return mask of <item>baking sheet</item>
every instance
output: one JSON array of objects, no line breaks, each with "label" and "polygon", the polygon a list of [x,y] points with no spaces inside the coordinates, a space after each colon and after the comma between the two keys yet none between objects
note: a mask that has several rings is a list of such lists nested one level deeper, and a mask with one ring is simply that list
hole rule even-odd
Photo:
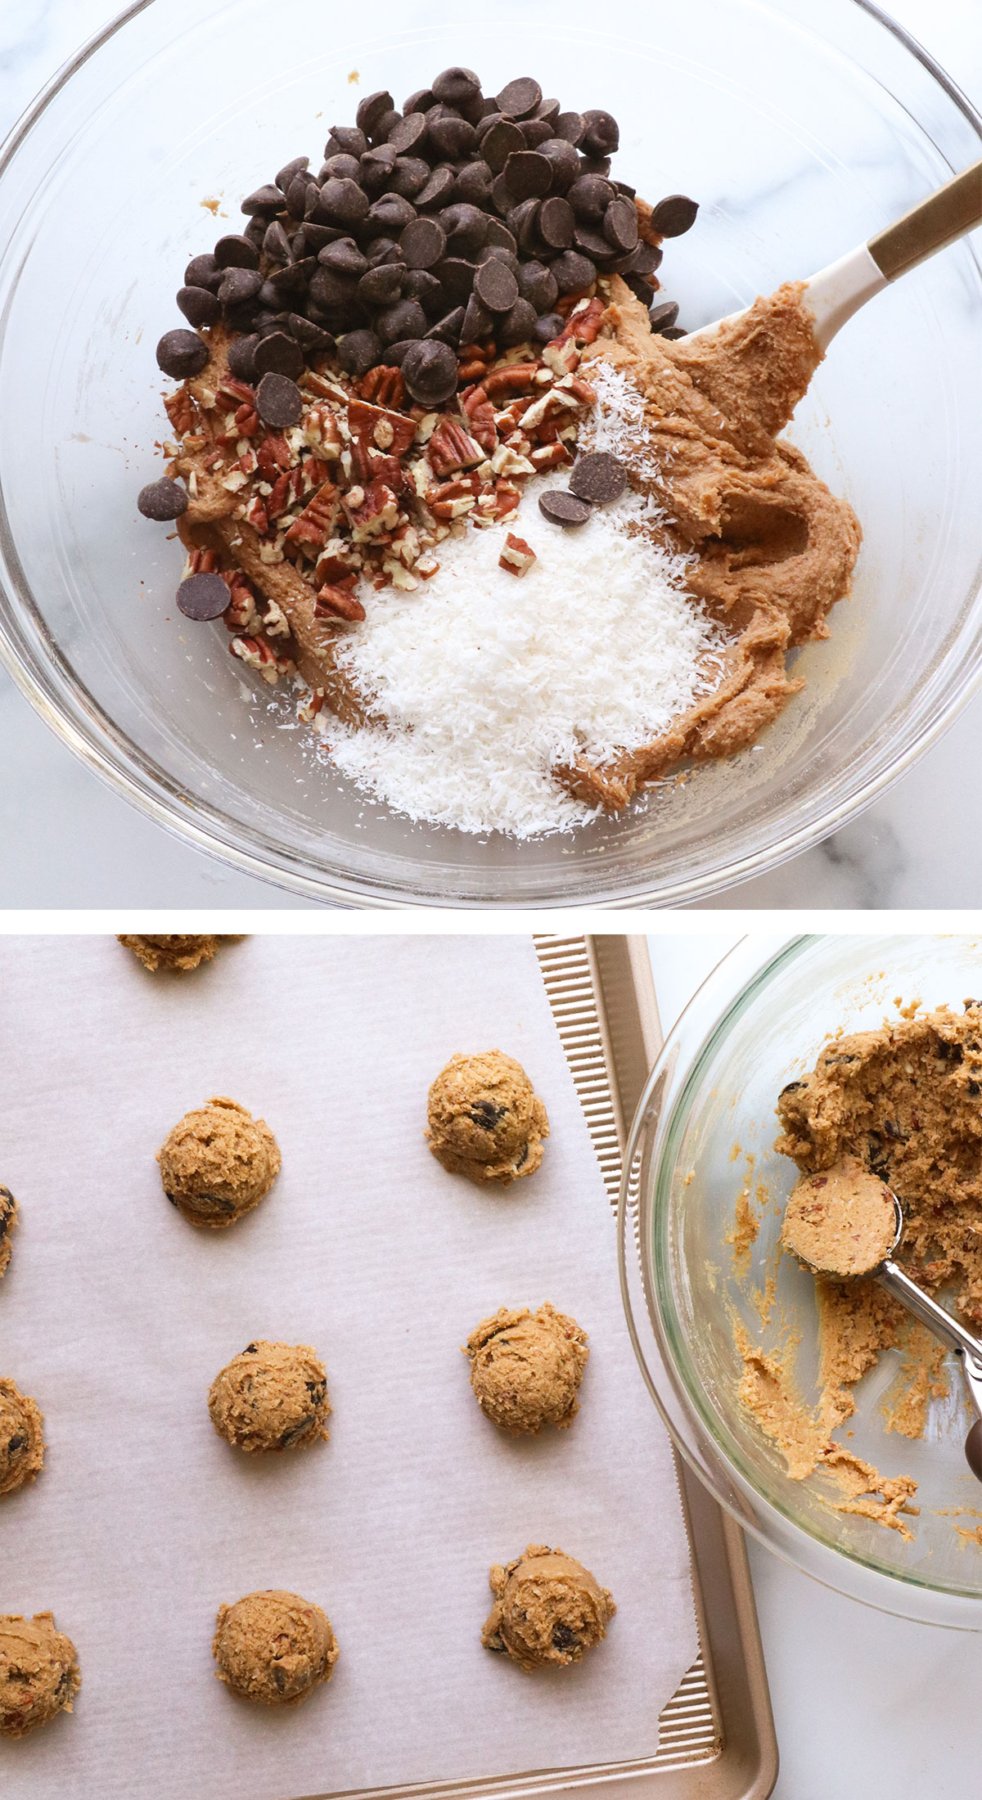
[{"label": "baking sheet", "polygon": [[[638,1374],[619,1308],[613,1221],[529,939],[261,937],[241,943],[186,981],[147,976],[110,937],[0,940],[0,1043],[5,1094],[1,1176],[20,1198],[24,1215],[0,1298],[0,1365],[46,1412],[49,1462],[36,1486],[0,1502],[0,1611],[52,1610],[78,1644],[85,1683],[74,1715],[19,1743],[0,1743],[4,1796],[246,1800],[639,1758],[656,1750],[658,1714],[698,1651],[686,1546],[669,1446]],[[421,1139],[426,1085],[452,1051],[500,1045],[527,1064],[554,1127],[541,1172],[510,1190],[485,1193],[439,1169]],[[570,1433],[517,1443],[494,1432],[474,1404],[460,1347],[475,1322],[498,1306],[548,1300],[574,1313],[591,1333],[583,1411]],[[489,1567],[533,1541],[557,1543],[591,1567],[620,1603],[606,1644],[577,1668],[533,1679],[480,1648]],[[224,1091],[265,1116],[279,1137],[285,1169],[269,1200],[229,1233],[198,1234],[164,1202],[152,1153],[182,1111]],[[209,1646],[217,1604],[264,1585],[294,1588],[327,1607],[343,1650],[335,1679],[303,1708],[278,1713],[236,1702],[213,1677]],[[326,1359],[334,1411],[330,1443],[297,1457],[245,1460],[213,1434],[204,1401],[216,1369],[256,1335],[314,1344]]]}]

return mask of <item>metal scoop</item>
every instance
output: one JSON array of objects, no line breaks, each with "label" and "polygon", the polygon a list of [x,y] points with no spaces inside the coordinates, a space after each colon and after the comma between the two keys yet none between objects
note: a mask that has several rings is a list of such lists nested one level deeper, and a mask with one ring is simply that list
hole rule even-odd
[{"label": "metal scoop", "polygon": [[[887,1258],[861,1277],[875,1279],[943,1342],[960,1354],[970,1401],[976,1417],[968,1432],[964,1445],[966,1459],[973,1474],[982,1482],[982,1342],[963,1326],[943,1307],[916,1284],[893,1258],[903,1236],[904,1221],[901,1202],[892,1189],[887,1189],[893,1201],[896,1215],[896,1233]],[[815,1272],[840,1280],[850,1279],[833,1270],[821,1269],[809,1261],[808,1266]]]},{"label": "metal scoop", "polygon": [[[823,353],[840,327],[867,301],[887,285],[982,222],[982,162],[975,163],[925,199],[903,217],[860,246],[812,276],[805,284],[805,298],[814,317],[814,336]],[[688,344],[713,335],[721,323],[730,322],[744,315],[733,314],[688,334],[684,341]]]}]

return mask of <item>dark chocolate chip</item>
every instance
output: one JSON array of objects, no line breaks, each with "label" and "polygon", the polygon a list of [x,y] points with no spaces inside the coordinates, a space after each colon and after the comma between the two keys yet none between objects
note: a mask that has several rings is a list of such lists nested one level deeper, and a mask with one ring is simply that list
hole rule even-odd
[{"label": "dark chocolate chip", "polygon": [[404,278],[403,291],[406,298],[419,300],[429,321],[438,318],[445,310],[446,298],[442,285],[438,279],[428,271],[420,269],[410,269]]},{"label": "dark chocolate chip", "polygon": [[357,329],[344,334],[338,345],[338,360],[343,370],[357,378],[379,363],[382,357],[382,343],[373,331],[366,329]]},{"label": "dark chocolate chip", "polygon": [[553,260],[550,266],[558,285],[560,296],[586,289],[594,282],[596,273],[593,263],[577,251],[567,250]]},{"label": "dark chocolate chip", "polygon": [[550,124],[538,118],[522,120],[520,127],[528,149],[536,149],[543,143],[552,137],[552,128]]},{"label": "dark chocolate chip", "polygon": [[580,169],[582,174],[595,175],[604,178],[608,178],[610,174],[611,161],[610,157],[590,157],[581,154]]},{"label": "dark chocolate chip", "polygon": [[256,390],[256,405],[261,420],[267,425],[277,429],[288,428],[298,423],[302,413],[302,395],[295,381],[280,373],[272,372],[263,375]]},{"label": "dark chocolate chip", "polygon": [[479,207],[465,202],[457,202],[443,209],[439,216],[441,225],[446,234],[450,255],[470,258],[486,243],[488,236],[488,221],[486,213]]},{"label": "dark chocolate chip", "polygon": [[346,153],[340,152],[327,159],[324,164],[319,177],[321,185],[330,178],[359,180],[361,171],[360,158]]},{"label": "dark chocolate chip", "polygon": [[492,316],[482,305],[475,294],[470,295],[466,308],[461,333],[461,342],[465,345],[476,343],[488,337],[492,329]]},{"label": "dark chocolate chip", "polygon": [[508,214],[509,229],[515,234],[520,250],[529,256],[534,256],[540,245],[540,238],[538,230],[538,217],[542,203],[534,197],[523,201]]},{"label": "dark chocolate chip", "polygon": [[384,115],[393,110],[393,97],[387,90],[380,90],[363,98],[356,109],[356,126],[370,140],[375,134],[377,125]]},{"label": "dark chocolate chip", "polygon": [[517,249],[517,243],[515,238],[504,222],[490,215],[487,219],[487,242],[492,245],[508,249],[514,254]]},{"label": "dark chocolate chip", "polygon": [[421,158],[400,155],[394,164],[389,183],[390,192],[407,200],[411,200],[424,189],[428,182],[431,174],[430,165]]},{"label": "dark chocolate chip", "polygon": [[547,314],[558,298],[558,286],[555,278],[551,271],[538,261],[532,260],[522,265],[518,272],[519,293],[521,297],[531,303],[537,314]]},{"label": "dark chocolate chip", "polygon": [[415,90],[403,104],[403,115],[408,116],[415,113],[426,113],[434,105],[436,98],[431,88]]},{"label": "dark chocolate chip", "polygon": [[552,489],[539,497],[539,508],[543,515],[551,521],[565,527],[582,525],[589,517],[592,509],[589,502],[565,490]]},{"label": "dark chocolate chip", "polygon": [[518,125],[504,119],[493,124],[482,137],[480,146],[482,158],[495,173],[500,173],[511,155],[524,151],[526,147],[523,135]]},{"label": "dark chocolate chip", "polygon": [[214,324],[221,315],[221,305],[216,295],[207,288],[195,286],[185,286],[179,289],[176,297],[178,307],[193,327],[198,328]]},{"label": "dark chocolate chip", "polygon": [[511,192],[517,200],[539,198],[549,193],[552,180],[552,166],[548,158],[537,151],[528,149],[514,152],[507,159],[504,170],[505,179]]},{"label": "dark chocolate chip", "polygon": [[614,249],[601,231],[586,225],[578,225],[574,231],[574,248],[601,266],[605,265],[616,256]]},{"label": "dark chocolate chip", "polygon": [[229,605],[229,588],[218,574],[200,572],[191,575],[182,582],[177,591],[177,606],[184,616],[197,621],[208,621],[220,617]]},{"label": "dark chocolate chip", "polygon": [[[277,1442],[277,1447],[281,1449],[290,1448],[309,1432],[311,1426],[316,1424],[316,1414],[312,1412],[303,1416],[299,1422],[282,1433]],[[278,1667],[274,1672],[274,1676],[280,1673]]]},{"label": "dark chocolate chip", "polygon": [[302,174],[309,168],[309,158],[305,156],[298,156],[290,161],[279,170],[275,178],[275,183],[285,196],[293,179]]},{"label": "dark chocolate chip", "polygon": [[679,305],[675,302],[662,302],[651,307],[649,313],[649,320],[652,331],[657,334],[663,333],[676,324],[679,312]]},{"label": "dark chocolate chip", "polygon": [[7,1447],[9,1455],[14,1455],[18,1454],[23,1450],[28,1447],[29,1440],[26,1434],[22,1433],[17,1433],[9,1439]]},{"label": "dark chocolate chip", "polygon": [[663,259],[663,251],[661,247],[650,245],[641,240],[632,254],[630,265],[631,271],[640,274],[652,274],[657,270]]},{"label": "dark chocolate chip", "polygon": [[467,259],[456,257],[447,257],[435,266],[434,272],[442,284],[449,300],[454,304],[465,304],[471,294],[475,273],[475,265]]},{"label": "dark chocolate chip", "polygon": [[457,307],[437,321],[426,334],[428,339],[438,339],[454,346],[459,345],[462,340],[461,334],[465,316],[465,308]]},{"label": "dark chocolate chip", "polygon": [[496,336],[502,347],[513,347],[529,340],[537,321],[536,308],[523,298],[518,298],[498,327]]},{"label": "dark chocolate chip", "polygon": [[384,345],[400,340],[422,338],[427,330],[428,321],[420,303],[413,299],[400,299],[378,313],[374,321],[374,328]]},{"label": "dark chocolate chip", "polygon": [[254,353],[254,365],[257,375],[262,376],[268,373],[275,373],[296,380],[300,375],[304,366],[303,352],[295,339],[284,332],[277,330],[262,338]]},{"label": "dark chocolate chip", "polygon": [[497,314],[508,313],[517,301],[519,293],[518,283],[514,274],[501,261],[491,260],[479,266],[474,283],[474,290],[481,303],[491,312]]},{"label": "dark chocolate chip", "polygon": [[661,200],[652,210],[650,221],[651,228],[665,237],[676,237],[688,231],[694,223],[698,212],[698,203],[685,195],[670,195]]},{"label": "dark chocolate chip", "polygon": [[280,220],[274,220],[268,226],[264,234],[263,245],[263,252],[270,261],[278,263],[288,263],[293,253],[291,242]]},{"label": "dark chocolate chip", "polygon": [[510,119],[522,119],[534,113],[542,101],[542,91],[537,81],[530,77],[513,79],[496,95],[496,103],[500,112]]},{"label": "dark chocolate chip", "polygon": [[335,125],[331,129],[329,140],[331,147],[330,151],[325,145],[325,157],[341,152],[360,158],[367,150],[369,146],[366,134],[360,127]]},{"label": "dark chocolate chip", "polygon": [[617,499],[625,490],[627,483],[627,472],[623,463],[616,457],[606,452],[595,452],[581,456],[576,462],[570,480],[570,491],[578,498],[593,504],[599,504]]},{"label": "dark chocolate chip", "polygon": [[413,112],[401,119],[388,135],[387,142],[395,146],[400,154],[406,154],[414,150],[421,150],[428,131],[426,116],[421,112]]},{"label": "dark chocolate chip", "polygon": [[566,199],[553,195],[542,201],[537,220],[537,229],[544,244],[549,248],[557,251],[568,249],[572,243],[575,226],[575,217],[572,208]]},{"label": "dark chocolate chip", "polygon": [[355,296],[356,284],[352,277],[341,274],[335,270],[321,266],[317,269],[310,283],[310,299],[318,308],[325,309],[348,305]]},{"label": "dark chocolate chip", "polygon": [[374,267],[393,262],[402,263],[402,253],[395,239],[384,234],[372,240],[365,246],[365,252],[370,266]]},{"label": "dark chocolate chip", "polygon": [[365,273],[369,266],[367,257],[350,236],[332,241],[318,252],[318,260],[321,266],[333,269],[337,274],[356,278]]},{"label": "dark chocolate chip", "polygon": [[371,268],[359,279],[357,286],[358,298],[370,306],[388,306],[401,298],[405,264],[392,262],[381,264]]},{"label": "dark chocolate chip", "polygon": [[472,1123],[486,1131],[493,1131],[506,1115],[507,1109],[486,1100],[479,1100],[474,1102],[467,1112]]},{"label": "dark chocolate chip", "polygon": [[217,290],[221,277],[221,272],[211,252],[193,257],[188,263],[184,273],[185,284],[192,286],[203,286],[213,291]]},{"label": "dark chocolate chip", "polygon": [[467,121],[456,115],[435,108],[427,117],[428,133],[427,148],[442,157],[456,161],[473,155],[477,142],[475,128]]},{"label": "dark chocolate chip", "polygon": [[446,343],[433,339],[425,339],[413,345],[407,353],[401,366],[407,390],[414,401],[426,407],[439,406],[449,399],[457,387],[457,359],[452,348]]},{"label": "dark chocolate chip", "polygon": [[447,237],[442,225],[434,219],[417,217],[406,225],[399,239],[400,246],[408,269],[429,270],[446,255]]},{"label": "dark chocolate chip", "polygon": [[677,341],[688,335],[687,331],[683,328],[676,326],[662,328],[660,335],[665,339],[669,341]]},{"label": "dark chocolate chip", "polygon": [[436,100],[449,105],[456,106],[480,96],[481,90],[480,79],[475,72],[464,67],[454,66],[441,72],[432,83],[432,91]]},{"label": "dark chocolate chip", "polygon": [[577,149],[583,139],[585,127],[583,116],[576,112],[561,112],[555,120],[554,129],[556,137],[564,140]]},{"label": "dark chocolate chip", "polygon": [[535,112],[535,118],[548,122],[552,128],[560,115],[561,105],[558,99],[551,98],[542,100]]},{"label": "dark chocolate chip", "polygon": [[230,266],[223,275],[218,290],[218,298],[225,308],[241,306],[256,298],[263,284],[262,276],[257,269],[249,269],[239,266]]},{"label": "dark chocolate chip", "polygon": [[619,144],[619,129],[616,121],[610,113],[596,109],[589,109],[583,114],[584,130],[582,149],[592,157],[605,157],[617,151]]},{"label": "dark chocolate chip", "polygon": [[455,190],[457,178],[453,169],[446,166],[439,166],[433,170],[425,185],[415,196],[415,204],[418,210],[427,209],[443,204]]},{"label": "dark chocolate chip", "polygon": [[257,269],[259,259],[256,247],[241,234],[230,234],[219,239],[214,250],[216,265],[223,269],[238,267],[249,269]]},{"label": "dark chocolate chip", "polygon": [[601,220],[614,197],[613,189],[603,177],[592,175],[580,175],[568,191],[567,198],[578,220]]},{"label": "dark chocolate chip", "polygon": [[180,517],[187,509],[189,503],[187,491],[179,482],[163,476],[140,490],[137,499],[137,510],[146,518],[160,522],[168,522]]},{"label": "dark chocolate chip", "polygon": [[580,160],[574,148],[566,141],[558,137],[551,137],[540,146],[538,153],[549,161],[551,170],[551,183],[553,194],[565,194],[580,175]]},{"label": "dark chocolate chip", "polygon": [[250,383],[255,377],[254,353],[259,341],[258,335],[253,334],[235,337],[230,344],[227,354],[228,371],[236,378]]},{"label": "dark chocolate chip", "polygon": [[244,214],[255,216],[262,216],[279,212],[283,206],[283,196],[278,186],[267,184],[257,189],[242,202],[241,209]]},{"label": "dark chocolate chip", "polygon": [[381,115],[375,126],[373,135],[376,142],[390,142],[393,133],[402,120],[402,114],[394,107]]},{"label": "dark chocolate chip", "polygon": [[209,357],[208,347],[196,333],[182,329],[176,329],[163,334],[156,347],[156,358],[158,366],[165,374],[174,378],[181,379],[195,375],[207,364]]},{"label": "dark chocolate chip", "polygon": [[554,1625],[552,1632],[552,1644],[558,1651],[569,1651],[578,1645],[580,1640],[571,1628],[561,1622]]},{"label": "dark chocolate chip", "polygon": [[303,219],[306,213],[308,193],[319,188],[315,178],[307,173],[295,175],[286,193],[287,209],[294,218]]},{"label": "dark chocolate chip", "polygon": [[328,221],[349,225],[357,222],[365,217],[369,209],[368,197],[358,183],[349,179],[331,176],[319,190],[318,214]]},{"label": "dark chocolate chip", "polygon": [[564,328],[565,322],[561,314],[548,314],[538,318],[532,334],[535,341],[539,343],[546,344],[560,336]]},{"label": "dark chocolate chip", "polygon": [[611,201],[604,214],[602,229],[604,235],[616,249],[625,252],[632,252],[637,246],[639,233],[637,209],[631,200],[618,196]]},{"label": "dark chocolate chip", "polygon": [[333,335],[302,315],[291,313],[286,315],[285,327],[290,333],[307,352],[327,352],[335,350],[335,343]]},{"label": "dark chocolate chip", "polygon": [[417,216],[415,207],[409,198],[394,192],[385,193],[373,202],[365,221],[365,234],[373,237],[380,233],[396,236]]}]

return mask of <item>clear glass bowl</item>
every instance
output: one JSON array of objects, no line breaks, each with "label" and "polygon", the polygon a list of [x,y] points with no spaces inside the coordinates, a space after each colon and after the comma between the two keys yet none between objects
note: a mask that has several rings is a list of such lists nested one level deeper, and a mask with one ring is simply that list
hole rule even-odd
[{"label": "clear glass bowl", "polygon": [[898,1351],[887,1351],[859,1387],[848,1447],[887,1475],[911,1474],[919,1482],[913,1542],[869,1520],[835,1511],[820,1480],[792,1481],[778,1453],[740,1406],[736,1389],[743,1368],[734,1344],[733,1316],[743,1319],[753,1342],[760,1338],[760,1320],[726,1238],[733,1231],[735,1203],[752,1155],[752,1184],[763,1183],[770,1197],[750,1259],[749,1282],[759,1289],[777,1262],[780,1330],[801,1335],[796,1367],[806,1399],[818,1365],[813,1279],[787,1256],[777,1257],[781,1207],[798,1171],[772,1148],[779,1129],[775,1107],[780,1088],[812,1067],[828,1031],[870,1029],[895,1012],[895,997],[961,1009],[964,998],[979,992],[982,946],[974,937],[804,937],[791,941],[761,966],[759,948],[745,942],[719,965],[672,1030],[649,1080],[634,1123],[620,1214],[622,1283],[635,1346],[648,1383],[682,1451],[717,1498],[766,1545],[822,1582],[882,1609],[933,1623],[982,1630],[982,1551],[956,1529],[973,1529],[982,1510],[982,1489],[967,1468],[962,1445],[972,1419],[959,1368],[950,1358],[950,1398],[932,1402],[925,1437],[912,1442],[887,1430],[878,1404],[898,1365]]},{"label": "clear glass bowl", "polygon": [[531,845],[414,825],[367,801],[312,756],[309,739],[228,654],[222,627],[190,626],[173,607],[180,550],[135,513],[136,490],[160,468],[153,446],[164,430],[153,344],[179,318],[173,299],[187,256],[210,246],[241,196],[300,150],[317,157],[331,122],[352,117],[360,93],[390,85],[399,99],[451,62],[477,66],[490,92],[521,68],[531,69],[569,105],[610,107],[622,124],[619,170],[647,195],[689,191],[703,202],[697,229],[667,247],[664,281],[691,326],[732,310],[787,277],[804,276],[863,239],[979,153],[980,119],[927,56],[871,7],[843,0],[700,0],[600,14],[588,0],[500,0],[490,16],[440,2],[325,12],[319,0],[279,0],[273,30],[266,0],[159,0],[136,7],[72,61],[10,137],[0,158],[0,655],[39,711],[81,757],[159,822],[249,871],[316,898],[367,904],[663,904],[708,894],[791,855],[852,817],[934,739],[978,683],[980,663],[978,496],[982,482],[980,271],[967,242],[952,248],[881,296],[843,331],[796,420],[794,434],[824,477],[855,504],[866,533],[853,599],[836,608],[831,640],[800,655],[809,690],[753,752],[655,791],[627,817]]}]

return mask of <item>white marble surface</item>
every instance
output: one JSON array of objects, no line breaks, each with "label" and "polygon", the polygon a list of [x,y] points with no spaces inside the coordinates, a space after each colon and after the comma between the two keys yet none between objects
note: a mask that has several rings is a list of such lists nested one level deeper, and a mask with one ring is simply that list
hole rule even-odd
[{"label": "white marble surface", "polygon": [[[0,762],[9,774],[0,796],[0,823],[6,844],[17,843],[17,855],[4,857],[0,901],[5,907],[160,906],[296,907],[305,904],[202,855],[149,823],[79,763],[45,728],[5,675],[0,675]],[[901,784],[856,823],[783,867],[704,904],[708,907],[863,907],[970,906],[982,887],[982,839],[965,821],[965,775],[982,761],[982,699],[977,699],[944,739]],[[2,0],[0,7],[0,131],[7,128],[60,63],[117,11],[107,0]],[[982,94],[982,41],[977,0],[893,0],[893,13],[930,49],[976,101]]]},{"label": "white marble surface", "polygon": [[[819,1586],[754,1543],[750,1555],[781,1758],[775,1800],[954,1800],[978,1794],[978,1692],[982,1674],[982,1636],[920,1625],[883,1615]],[[649,939],[663,1028],[667,1031],[700,982],[739,939],[733,931],[693,934],[674,932]],[[763,961],[788,934],[757,932]]]}]

